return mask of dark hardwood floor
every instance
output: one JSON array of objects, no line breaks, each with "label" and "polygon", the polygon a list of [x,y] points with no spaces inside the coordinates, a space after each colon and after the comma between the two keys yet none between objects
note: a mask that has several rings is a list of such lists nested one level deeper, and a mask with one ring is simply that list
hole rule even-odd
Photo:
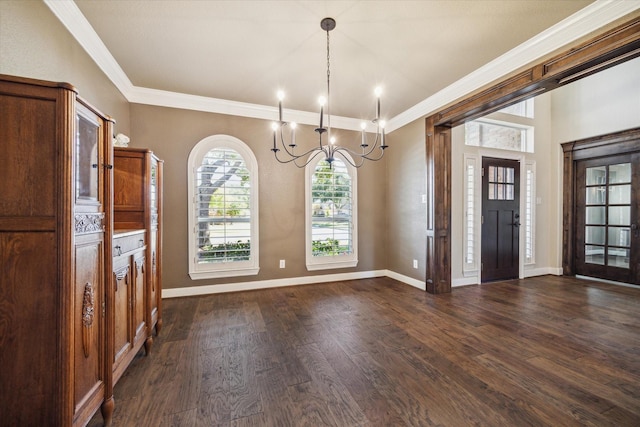
[{"label": "dark hardwood floor", "polygon": [[[113,426],[433,426],[640,426],[640,290],[563,277],[545,276],[453,289],[452,294],[432,295],[388,278],[371,279],[164,300],[164,327],[148,357],[139,355],[116,386]],[[102,424],[99,412],[90,423],[91,427]]]}]

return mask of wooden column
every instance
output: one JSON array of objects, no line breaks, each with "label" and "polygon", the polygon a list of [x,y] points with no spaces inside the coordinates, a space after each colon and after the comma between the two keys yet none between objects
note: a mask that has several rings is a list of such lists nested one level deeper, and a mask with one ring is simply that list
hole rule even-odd
[{"label": "wooden column", "polygon": [[451,128],[447,126],[436,126],[432,116],[426,122],[426,137],[427,203],[427,238],[426,287],[428,292],[436,294],[451,292]]}]

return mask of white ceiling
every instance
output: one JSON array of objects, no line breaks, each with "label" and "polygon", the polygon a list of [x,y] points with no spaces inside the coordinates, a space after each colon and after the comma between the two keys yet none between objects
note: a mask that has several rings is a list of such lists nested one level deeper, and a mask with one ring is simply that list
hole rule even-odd
[{"label": "white ceiling", "polygon": [[[518,53],[524,63],[508,65],[514,67],[536,59],[525,57],[529,53],[538,56],[545,53],[535,49],[555,32],[576,30],[576,38],[592,30],[594,16],[600,17],[616,5],[608,1],[579,0],[353,1],[220,1],[80,0],[70,1],[44,0],[130,101],[183,107],[275,119],[276,90],[285,90],[285,121],[299,112],[317,112],[317,97],[326,90],[326,34],[320,27],[321,19],[330,15],[338,22],[331,34],[331,114],[355,119],[372,118],[374,114],[373,87],[383,86],[382,115],[388,119],[413,118],[408,113],[465,80],[475,70]],[[606,15],[605,20],[611,20],[638,7],[638,1],[636,5]],[[495,69],[483,78],[493,79],[510,70]],[[317,115],[300,113],[298,122],[312,121]],[[180,103],[201,104],[203,108]]]}]

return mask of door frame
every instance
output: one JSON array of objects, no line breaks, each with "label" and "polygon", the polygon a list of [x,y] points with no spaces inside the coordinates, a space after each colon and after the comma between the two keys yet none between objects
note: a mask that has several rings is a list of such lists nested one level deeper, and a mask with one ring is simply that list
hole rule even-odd
[{"label": "door frame", "polygon": [[[519,195],[519,210],[521,211],[526,201],[525,199],[526,193],[523,189],[525,184],[526,174],[526,153],[514,152],[509,151],[483,148],[477,151],[481,166],[485,157],[492,158],[518,161],[520,166],[520,179],[519,184],[520,188]],[[520,226],[518,231],[519,237],[519,266],[518,279],[524,278],[525,252],[524,227]],[[482,225],[478,228],[479,244],[477,245],[478,251],[478,263],[479,261],[477,283],[482,285],[482,268],[481,264],[482,260]],[[479,190],[479,200],[482,202],[483,198],[482,177],[480,171],[476,183],[476,189]],[[476,205],[476,218],[481,218],[482,214],[482,203]],[[524,219],[521,213],[521,224]]]},{"label": "door frame", "polygon": [[575,237],[576,219],[576,199],[577,185],[575,177],[577,161],[620,154],[627,154],[639,152],[640,132],[640,127],[633,129],[562,143],[563,155],[563,197],[563,235],[562,244],[563,248],[562,263],[563,275],[575,276],[575,255],[577,250]]}]

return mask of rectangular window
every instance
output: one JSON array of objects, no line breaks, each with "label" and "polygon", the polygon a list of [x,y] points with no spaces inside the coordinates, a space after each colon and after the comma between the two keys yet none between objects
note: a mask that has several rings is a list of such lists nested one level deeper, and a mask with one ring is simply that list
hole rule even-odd
[{"label": "rectangular window", "polygon": [[470,122],[465,123],[465,143],[466,145],[500,149],[523,152],[533,152],[533,139],[532,135],[533,129],[529,127],[503,124],[492,121],[475,120]]}]

